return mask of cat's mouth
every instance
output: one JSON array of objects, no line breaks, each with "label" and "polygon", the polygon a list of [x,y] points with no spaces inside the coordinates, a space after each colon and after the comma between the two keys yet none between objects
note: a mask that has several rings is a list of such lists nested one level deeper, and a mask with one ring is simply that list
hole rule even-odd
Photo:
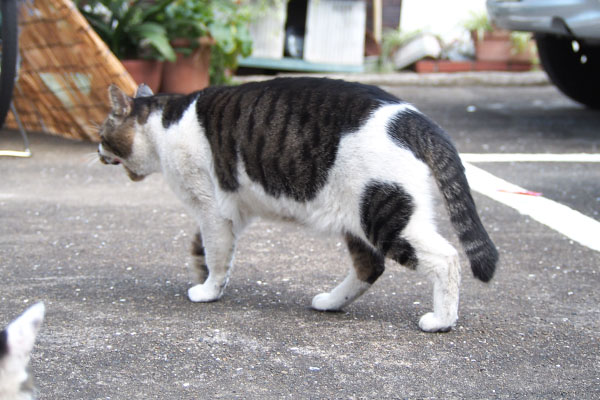
[{"label": "cat's mouth", "polygon": [[[122,164],[121,160],[119,158],[106,155],[104,155],[99,152],[99,158],[102,163],[108,165],[117,165]],[[132,171],[123,164],[124,169],[126,170],[127,174],[131,180],[136,182],[144,179],[146,175],[139,175]]]},{"label": "cat's mouth", "polygon": [[109,157],[104,155],[99,152],[99,158],[102,163],[108,165],[117,165],[121,164],[121,162],[118,158],[114,157]]}]

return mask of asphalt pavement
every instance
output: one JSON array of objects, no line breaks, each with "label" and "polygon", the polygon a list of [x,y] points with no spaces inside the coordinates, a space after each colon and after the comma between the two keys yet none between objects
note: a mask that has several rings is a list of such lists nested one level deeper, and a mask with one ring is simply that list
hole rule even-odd
[{"label": "asphalt pavement", "polygon": [[[392,263],[370,291],[341,313],[319,313],[309,308],[312,295],[328,290],[343,278],[350,260],[341,239],[321,237],[296,226],[262,221],[249,228],[237,247],[233,276],[222,300],[208,304],[189,303],[185,294],[193,279],[189,253],[194,224],[158,174],[133,184],[119,167],[102,165],[96,160],[94,144],[31,133],[32,159],[0,158],[0,324],[4,324],[37,300],[46,302],[47,314],[31,362],[40,399],[401,399],[531,399],[600,399],[600,253],[479,192],[474,194],[483,221],[500,251],[501,262],[493,282],[486,285],[472,278],[468,267],[463,269],[459,323],[453,331],[443,334],[422,333],[416,326],[420,316],[431,309],[431,286],[421,276]],[[534,85],[418,85],[384,83],[384,88],[416,105],[451,133],[461,153],[600,153],[600,113],[585,109],[542,82]],[[475,164],[487,172],[565,205],[600,223],[600,172],[599,163],[511,162]],[[15,132],[1,131],[0,148],[20,148],[19,136]],[[439,230],[457,244],[443,208],[439,207]]]}]

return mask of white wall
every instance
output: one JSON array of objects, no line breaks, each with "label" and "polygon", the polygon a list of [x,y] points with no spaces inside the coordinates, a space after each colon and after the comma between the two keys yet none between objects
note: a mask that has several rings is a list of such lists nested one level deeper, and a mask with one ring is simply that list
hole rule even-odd
[{"label": "white wall", "polygon": [[469,18],[472,11],[479,13],[485,11],[485,0],[403,0],[402,5],[400,27],[403,32],[421,31],[440,35],[445,43],[448,43],[454,39],[462,38],[464,33],[463,22]]}]

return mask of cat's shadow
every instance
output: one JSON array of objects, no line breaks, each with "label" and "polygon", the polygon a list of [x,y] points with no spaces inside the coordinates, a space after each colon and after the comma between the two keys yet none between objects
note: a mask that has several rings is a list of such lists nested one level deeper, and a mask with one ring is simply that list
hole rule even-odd
[{"label": "cat's shadow", "polygon": [[367,323],[373,323],[391,325],[398,329],[413,331],[420,331],[415,323],[420,315],[428,311],[425,307],[416,305],[407,300],[406,304],[401,304],[403,299],[397,298],[392,301],[388,298],[378,300],[376,295],[371,296],[367,294],[356,302],[341,310],[335,311],[320,311],[311,307],[312,294],[300,289],[293,289],[272,285],[258,287],[251,284],[237,284],[231,283],[222,298],[217,301],[208,303],[192,303],[184,296],[179,296],[180,301],[188,302],[185,308],[195,313],[204,311],[206,319],[211,314],[220,315],[225,312],[229,314],[234,313],[244,314],[248,312],[271,319],[276,323],[287,320],[295,321],[302,320],[306,322],[315,324],[337,322],[343,323],[356,322],[357,329]]}]

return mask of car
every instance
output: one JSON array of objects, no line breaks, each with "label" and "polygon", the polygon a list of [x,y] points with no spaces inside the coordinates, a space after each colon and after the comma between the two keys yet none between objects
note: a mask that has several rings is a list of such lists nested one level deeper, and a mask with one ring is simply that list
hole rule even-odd
[{"label": "car", "polygon": [[540,61],[551,81],[567,96],[593,109],[600,109],[600,0],[487,0],[486,5],[491,21],[499,27],[511,30],[533,32],[537,44]]}]

